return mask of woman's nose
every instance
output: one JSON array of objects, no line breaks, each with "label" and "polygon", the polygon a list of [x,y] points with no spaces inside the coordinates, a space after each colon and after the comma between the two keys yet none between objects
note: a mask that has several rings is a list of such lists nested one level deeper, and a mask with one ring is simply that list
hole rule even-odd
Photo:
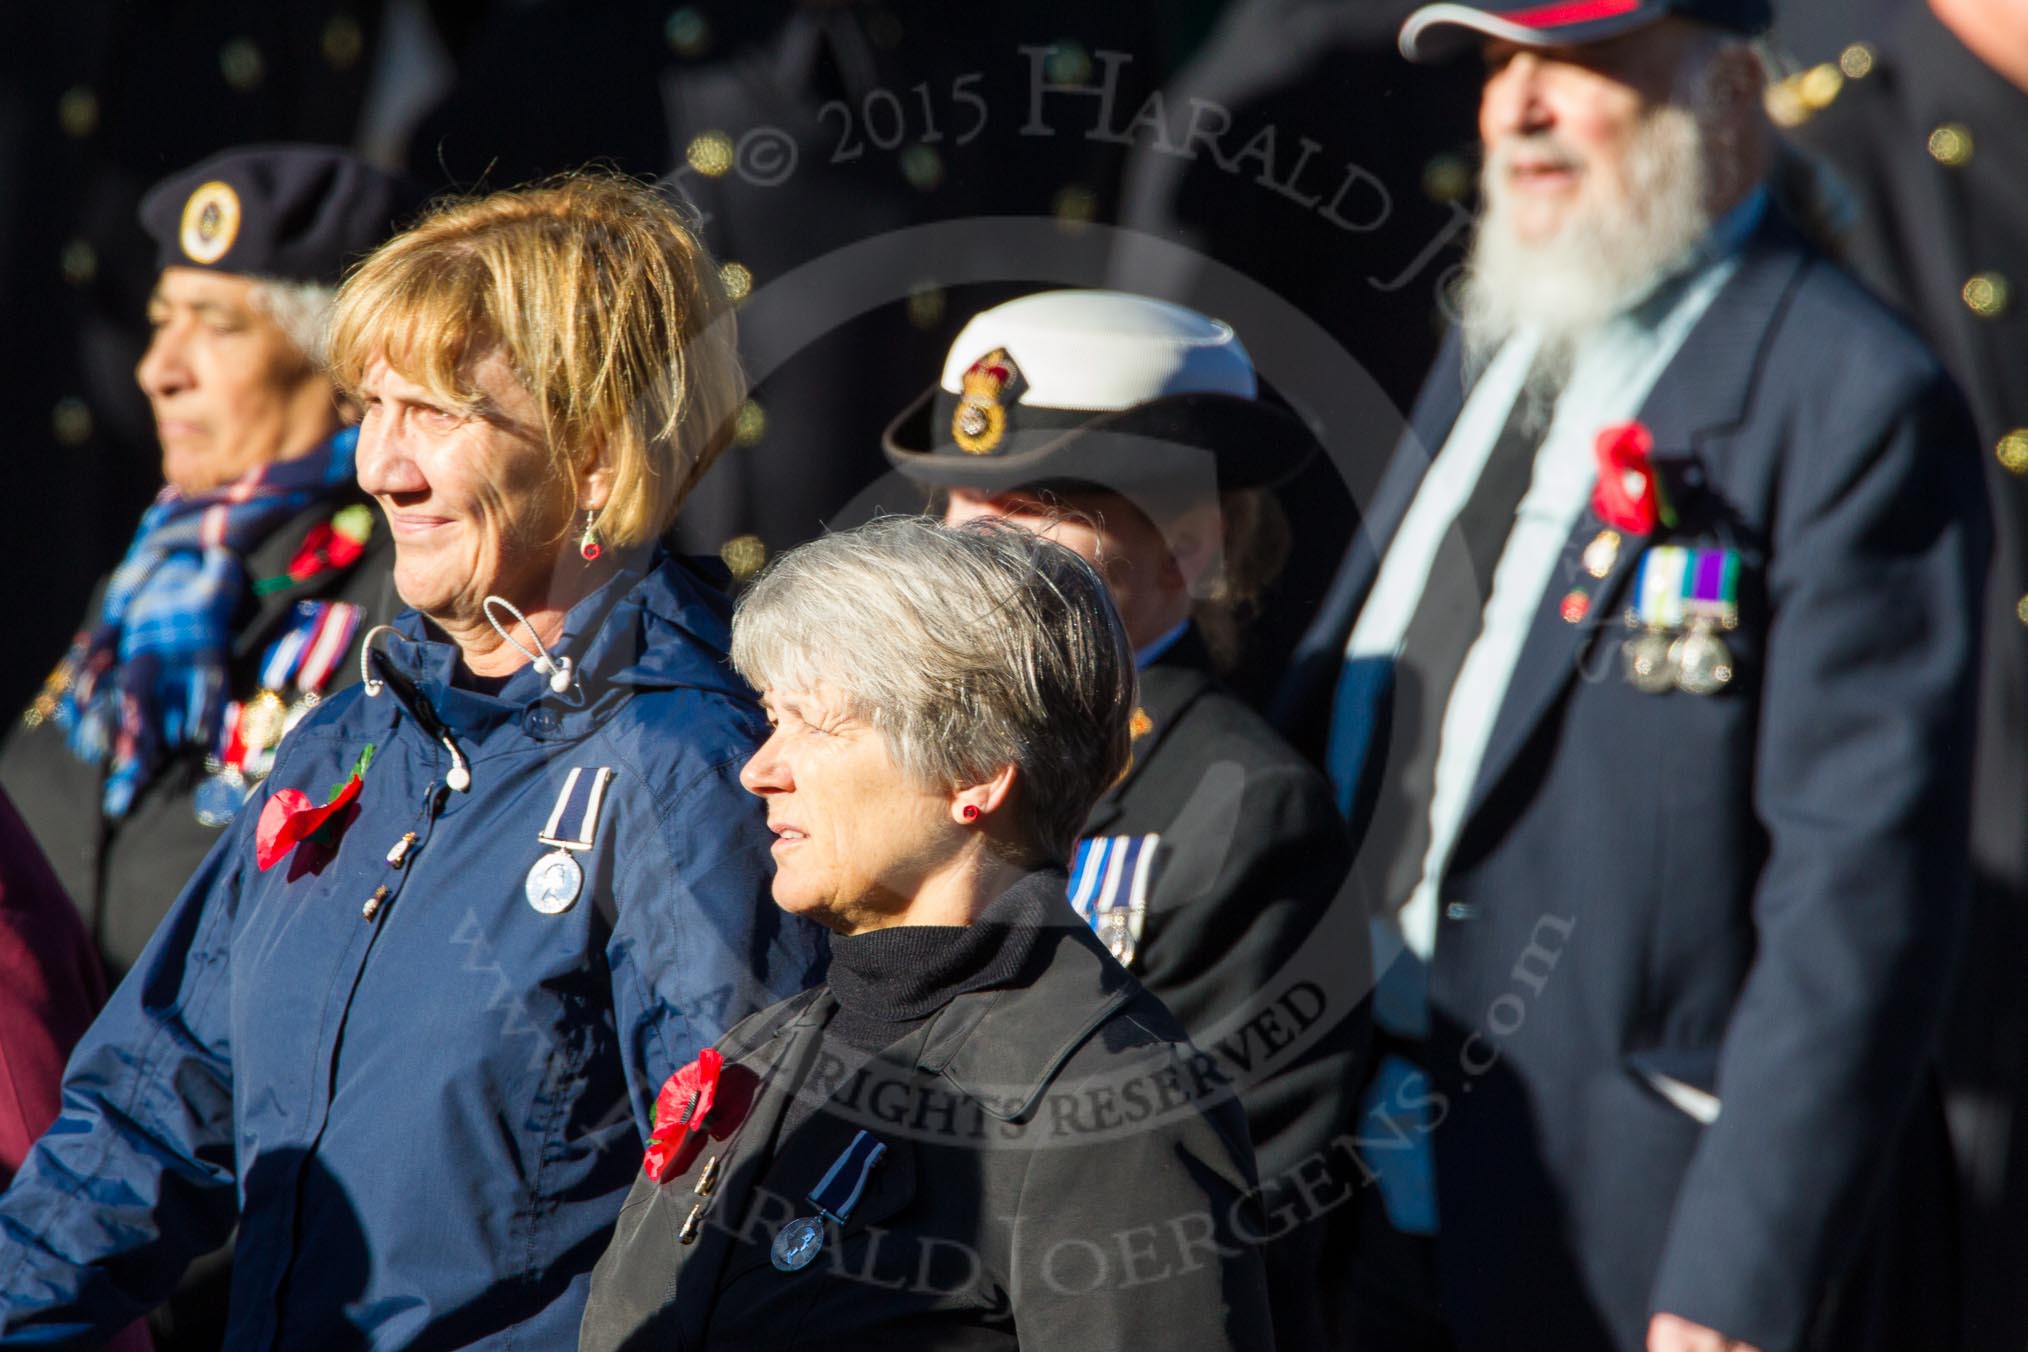
[{"label": "woman's nose", "polygon": [[427,489],[427,481],[413,457],[407,453],[388,419],[369,410],[359,425],[359,437],[356,450],[355,473],[361,489],[370,495],[412,494]]}]

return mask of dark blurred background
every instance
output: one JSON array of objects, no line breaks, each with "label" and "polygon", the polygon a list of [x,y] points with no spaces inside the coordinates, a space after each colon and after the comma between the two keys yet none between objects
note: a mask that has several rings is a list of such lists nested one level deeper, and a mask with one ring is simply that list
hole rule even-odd
[{"label": "dark blurred background", "polygon": [[[757,387],[728,460],[686,514],[682,542],[746,570],[847,509],[911,504],[862,489],[881,474],[880,428],[940,367],[944,349],[970,312],[1038,284],[1111,281],[1225,312],[1297,409],[1325,424],[1336,463],[1320,463],[1285,494],[1299,542],[1295,564],[1265,622],[1255,678],[1302,621],[1345,537],[1362,467],[1377,462],[1436,342],[1443,273],[1455,260],[1472,177],[1472,71],[1410,69],[1394,55],[1392,33],[1410,0],[1030,0],[996,7],[922,3],[678,4],[663,0],[9,0],[0,27],[0,289],[8,424],[0,575],[13,599],[0,706],[18,707],[63,648],[93,583],[118,557],[160,478],[147,410],[133,383],[153,267],[133,210],[152,181],[228,145],[276,139],[345,143],[447,191],[507,185],[595,161],[674,179],[697,203],[734,291],[749,291]],[[1799,60],[1814,61],[1876,31],[1895,0],[1795,0],[1781,36]],[[1349,384],[1296,353],[1322,339],[1361,374]],[[962,223],[1025,217],[1018,241]],[[1061,256],[1039,270],[1032,254],[1054,238]],[[840,255],[889,237],[902,248]]]}]

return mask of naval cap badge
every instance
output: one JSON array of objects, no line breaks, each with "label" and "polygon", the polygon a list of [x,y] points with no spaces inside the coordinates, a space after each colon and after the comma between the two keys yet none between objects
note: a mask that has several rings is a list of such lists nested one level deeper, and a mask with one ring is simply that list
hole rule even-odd
[{"label": "naval cap badge", "polygon": [[213,180],[200,185],[187,199],[180,220],[178,240],[183,253],[194,262],[207,265],[217,262],[233,247],[241,219],[241,203],[234,189],[225,181]]},{"label": "naval cap badge", "polygon": [[1003,403],[1016,395],[1021,377],[1019,369],[1004,348],[996,348],[973,363],[961,378],[961,398],[952,418],[951,433],[960,449],[972,455],[989,454],[999,445],[1005,435],[1007,414]]}]

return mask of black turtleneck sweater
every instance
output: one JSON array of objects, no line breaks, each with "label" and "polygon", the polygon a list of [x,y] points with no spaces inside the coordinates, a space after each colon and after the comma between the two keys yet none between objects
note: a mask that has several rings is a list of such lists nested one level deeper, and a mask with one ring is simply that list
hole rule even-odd
[{"label": "black turtleneck sweater", "polygon": [[[823,1050],[843,1065],[842,1083],[878,1054],[915,1030],[958,995],[1018,984],[1049,925],[1065,921],[1066,874],[1052,867],[1025,875],[987,905],[972,925],[901,925],[832,939],[828,983],[839,1007],[823,1030]],[[821,1106],[798,1094],[783,1125],[789,1130]]]}]

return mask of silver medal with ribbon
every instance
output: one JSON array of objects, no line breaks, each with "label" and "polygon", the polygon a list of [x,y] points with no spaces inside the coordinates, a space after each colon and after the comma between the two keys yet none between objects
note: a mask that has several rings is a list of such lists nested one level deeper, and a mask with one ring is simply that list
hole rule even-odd
[{"label": "silver medal with ribbon", "polygon": [[1627,682],[1646,694],[1664,694],[1673,690],[1699,696],[1717,695],[1731,684],[1737,672],[1733,656],[1720,634],[1739,626],[1741,562],[1737,550],[1660,545],[1644,553],[1634,579],[1634,597],[1625,620],[1634,634],[1621,644]]},{"label": "silver medal with ribbon", "polygon": [[[530,906],[540,914],[555,915],[570,910],[584,887],[584,870],[576,855],[594,846],[604,793],[614,773],[602,765],[586,777],[583,766],[571,768],[544,828],[538,835],[538,843],[554,847],[531,867],[525,881],[525,895]],[[567,837],[559,834],[571,808],[581,802],[576,835]]]},{"label": "silver medal with ribbon", "polygon": [[771,1246],[771,1262],[776,1269],[789,1273],[807,1267],[821,1253],[825,1236],[824,1222],[843,1226],[862,1196],[871,1171],[886,1153],[886,1143],[862,1129],[832,1164],[818,1184],[805,1198],[815,1208],[817,1215],[793,1219],[780,1227]]}]

